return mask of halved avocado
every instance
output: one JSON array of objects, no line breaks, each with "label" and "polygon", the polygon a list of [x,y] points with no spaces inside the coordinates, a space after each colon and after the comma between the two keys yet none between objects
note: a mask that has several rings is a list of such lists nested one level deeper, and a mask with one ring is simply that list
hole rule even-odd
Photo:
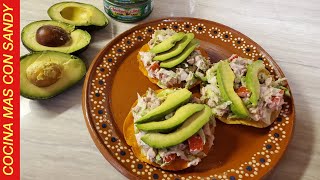
[{"label": "halved avocado", "polygon": [[108,25],[108,20],[105,14],[97,8],[89,4],[82,3],[76,2],[62,2],[55,4],[48,9],[48,15],[49,15],[51,19],[74,25],[80,28],[85,28],[83,29],[90,30],[99,29],[104,27]]},{"label": "halved avocado", "polygon": [[[44,20],[40,21],[36,21],[29,24],[23,28],[21,35],[22,42],[25,47],[30,51],[47,51],[45,50],[53,51],[57,51],[65,53],[73,53],[75,54],[80,52],[84,50],[89,44],[91,40],[91,37],[89,33],[85,31],[79,29],[75,30],[75,26],[60,22],[56,21],[47,20]],[[43,27],[47,27],[49,26],[60,29],[69,35],[69,39],[65,44],[58,46],[54,47],[50,46],[46,46],[41,44],[37,40],[38,30]],[[47,37],[51,37],[53,35],[49,34],[51,35],[47,35]],[[45,36],[44,34],[42,38],[46,38],[46,34]]]},{"label": "halved avocado", "polygon": [[86,68],[85,64],[81,59],[77,57],[72,55],[59,52],[49,51],[44,51],[42,52],[34,52],[21,57],[20,60],[20,94],[25,97],[31,99],[47,99],[56,96],[75,84],[82,79],[86,72]]}]

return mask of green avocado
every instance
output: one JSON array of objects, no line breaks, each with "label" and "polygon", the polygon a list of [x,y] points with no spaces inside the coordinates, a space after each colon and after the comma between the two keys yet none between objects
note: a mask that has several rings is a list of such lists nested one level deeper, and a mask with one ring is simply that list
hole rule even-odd
[{"label": "green avocado", "polygon": [[202,106],[205,106],[203,110],[194,114],[190,117],[175,131],[171,133],[166,134],[158,133],[148,133],[141,137],[141,140],[145,143],[154,148],[160,148],[158,149],[170,147],[181,143],[183,142],[196,133],[209,121],[212,114],[212,112],[209,106],[205,105]]},{"label": "green avocado", "polygon": [[197,104],[189,103],[179,108],[172,117],[168,119],[163,121],[151,122],[140,124],[138,124],[136,125],[138,129],[145,131],[162,132],[168,132],[174,129],[181,124],[188,118],[194,114],[195,113],[202,110],[204,107],[205,106],[201,104]]},{"label": "green avocado", "polygon": [[187,46],[183,51],[183,52],[176,56],[172,58],[167,60],[160,63],[160,67],[167,68],[172,68],[183,62],[193,51],[199,44],[197,40],[193,39]]},{"label": "green avocado", "polygon": [[158,94],[157,92],[156,96],[161,99],[165,99],[168,95],[176,91],[175,89],[162,89]]},{"label": "green avocado", "polygon": [[145,123],[148,122],[158,120],[161,118],[174,111],[179,107],[184,104],[188,102],[192,95],[192,94],[189,90],[185,89],[180,89],[168,95],[164,102],[159,106],[152,110],[142,117],[135,122],[137,124]]},{"label": "green avocado", "polygon": [[59,52],[49,51],[45,51],[41,52],[34,52],[21,57],[20,60],[20,94],[25,97],[31,99],[47,99],[57,95],[61,93],[81,80],[84,76],[86,72],[86,68],[85,64],[81,59],[77,57],[72,55]]},{"label": "green avocado", "polygon": [[[87,48],[91,40],[91,36],[88,32],[79,29],[75,30],[75,26],[60,22],[47,20],[40,21],[36,21],[29,24],[23,28],[21,35],[21,39],[24,46],[30,51],[57,51],[65,53],[71,53],[75,54],[81,52]],[[67,40],[64,44],[57,46],[50,46],[51,41],[48,45],[44,45],[39,42],[38,36],[43,41],[48,39],[52,41],[59,41],[61,36],[57,36],[56,38],[57,32],[66,36],[67,36]],[[44,32],[39,34],[39,29],[42,29],[44,27],[48,27]],[[60,31],[56,31],[57,28]]]},{"label": "green avocado", "polygon": [[235,75],[232,70],[227,61],[222,61],[218,63],[217,74],[217,80],[222,98],[225,101],[230,101],[233,103],[229,106],[231,106],[231,111],[237,116],[235,117],[243,118],[247,118],[249,117],[249,113],[246,107],[241,99],[236,93],[234,90],[234,83]]},{"label": "green avocado", "polygon": [[105,14],[97,8],[89,4],[82,3],[76,2],[62,2],[55,4],[48,9],[48,14],[52,20],[54,20],[74,25],[75,26],[88,30],[93,30],[103,28],[108,25],[108,20]]},{"label": "green avocado", "polygon": [[174,47],[176,43],[182,39],[185,35],[183,32],[178,32],[180,33],[177,33],[166,39],[160,43],[156,45],[152,48],[151,47],[150,52],[157,54],[160,53],[167,51],[173,47]]},{"label": "green avocado", "polygon": [[248,66],[246,76],[245,78],[246,86],[249,90],[251,93],[250,99],[249,99],[253,106],[257,106],[260,94],[260,83],[258,78],[258,74],[260,71],[265,69],[265,66],[262,61],[256,61],[249,65]]},{"label": "green avocado", "polygon": [[169,59],[180,54],[186,47],[194,38],[194,34],[193,33],[189,33],[185,35],[180,41],[176,43],[174,47],[169,50],[164,52],[160,54],[157,54],[153,59],[153,60],[158,61],[164,61]]}]

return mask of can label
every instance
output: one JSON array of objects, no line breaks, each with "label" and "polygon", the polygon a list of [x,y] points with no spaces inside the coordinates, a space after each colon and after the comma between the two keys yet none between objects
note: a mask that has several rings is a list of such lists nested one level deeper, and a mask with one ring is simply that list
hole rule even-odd
[{"label": "can label", "polygon": [[118,7],[113,6],[109,6],[111,7],[109,8],[111,12],[114,16],[141,16],[141,9],[139,8],[130,8],[126,9]]},{"label": "can label", "polygon": [[152,5],[151,0],[147,2],[143,3],[132,4],[123,6],[117,4],[111,3],[106,0],[104,2],[104,8],[106,13],[113,18],[120,21],[128,22],[132,22],[140,20],[146,17],[151,13],[152,9]]},{"label": "can label", "polygon": [[148,0],[109,0],[110,2],[117,3],[122,4],[120,3],[128,4],[132,4],[141,2],[145,2]]}]

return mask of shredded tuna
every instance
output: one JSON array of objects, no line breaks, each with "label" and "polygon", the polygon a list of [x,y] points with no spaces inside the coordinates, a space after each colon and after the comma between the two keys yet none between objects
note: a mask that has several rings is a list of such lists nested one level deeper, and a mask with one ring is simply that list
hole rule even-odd
[{"label": "shredded tuna", "polygon": [[188,163],[188,167],[192,166],[196,166],[201,160],[200,158],[195,158],[195,159]]},{"label": "shredded tuna", "polygon": [[[284,91],[278,87],[286,84],[285,79],[278,79],[276,82],[267,72],[262,73],[264,76],[260,82],[260,91],[259,100],[257,106],[253,107],[250,101],[248,96],[239,96],[245,104],[246,104],[250,114],[250,117],[255,121],[263,121],[269,125],[272,112],[280,110],[284,102]],[[219,93],[219,89],[217,83],[216,74],[216,70],[217,66],[213,65],[206,73],[208,84],[201,89],[201,100],[209,105],[212,109],[213,113],[219,116],[222,116],[228,113],[231,118],[233,113],[230,110],[230,105],[233,104],[229,101],[223,102]],[[248,65],[254,61],[247,59],[243,58],[236,55],[232,55],[229,59],[229,64],[236,77],[235,82],[234,88],[246,87],[245,78],[246,73]]]},{"label": "shredded tuna", "polygon": [[149,150],[148,150],[146,155],[148,160],[153,161],[154,161],[155,158],[157,153],[156,152],[154,148],[149,148]]}]

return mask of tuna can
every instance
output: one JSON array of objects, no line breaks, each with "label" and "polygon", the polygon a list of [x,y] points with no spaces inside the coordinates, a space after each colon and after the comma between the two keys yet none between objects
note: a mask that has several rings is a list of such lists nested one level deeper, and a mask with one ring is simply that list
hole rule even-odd
[{"label": "tuna can", "polygon": [[104,9],[105,11],[108,15],[116,20],[123,22],[135,22],[141,20],[145,18],[152,12],[153,6],[153,0],[104,0]]},{"label": "tuna can", "polygon": [[123,4],[132,4],[136,3],[145,2],[149,0],[109,0],[109,2]]}]

